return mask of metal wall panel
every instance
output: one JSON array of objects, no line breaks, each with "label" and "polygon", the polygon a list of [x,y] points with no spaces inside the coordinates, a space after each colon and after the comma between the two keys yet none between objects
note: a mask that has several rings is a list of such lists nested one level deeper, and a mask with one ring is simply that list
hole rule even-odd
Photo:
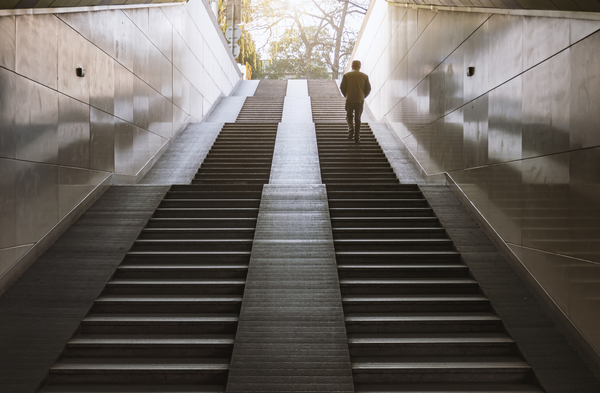
[{"label": "metal wall panel", "polygon": [[16,149],[16,159],[57,164],[58,158],[58,97],[59,93],[26,78],[17,75],[16,80],[16,112],[15,121],[17,142]]},{"label": "metal wall panel", "polygon": [[16,20],[14,16],[4,16],[0,18],[0,37],[3,37],[0,40],[0,67],[4,67],[13,70],[15,69],[16,53]]},{"label": "metal wall panel", "polygon": [[151,88],[143,81],[134,75],[133,80],[133,123],[140,128],[149,129],[149,96]]},{"label": "metal wall panel", "polygon": [[111,114],[115,114],[115,60],[98,48],[93,46],[90,51],[91,65],[87,72],[89,83],[90,105]]},{"label": "metal wall panel", "polygon": [[93,17],[93,23],[90,23],[90,31],[91,41],[99,48],[110,56],[114,58],[115,56],[116,43],[115,36],[117,30],[116,27],[118,12],[110,11],[100,11],[89,14]]},{"label": "metal wall panel", "polygon": [[16,158],[17,144],[17,134],[15,121],[17,104],[15,99],[16,95],[16,80],[17,76],[13,73],[7,70],[0,68],[0,157],[9,158]]},{"label": "metal wall panel", "polygon": [[0,215],[2,222],[0,226],[0,249],[3,248],[11,247],[17,244],[16,239],[16,208],[17,204],[16,197],[16,161],[0,158]]},{"label": "metal wall panel", "polygon": [[592,147],[600,145],[600,109],[600,64],[600,31],[587,39],[578,43],[570,48],[570,66],[571,72],[569,109],[570,113],[570,145],[571,149]]},{"label": "metal wall panel", "polygon": [[58,64],[56,60],[58,56],[58,41],[57,37],[58,21],[54,15],[23,15],[16,17],[16,45],[17,49],[16,58],[16,72],[37,82],[54,89],[57,89]]},{"label": "metal wall panel", "polygon": [[64,95],[60,94],[59,99],[58,138],[58,164],[71,167],[85,168],[89,169],[90,165],[90,156],[89,152],[90,146],[90,115],[89,106],[81,102]]},{"label": "metal wall panel", "polygon": [[135,37],[137,37],[136,28],[132,21],[121,12],[115,12],[114,15],[115,19],[114,24],[114,55],[115,59],[131,72],[133,72],[135,46],[138,44],[135,41]]},{"label": "metal wall panel", "polygon": [[44,164],[22,161],[15,161],[16,169],[16,241],[18,245],[36,242],[58,222],[58,167],[54,165]]},{"label": "metal wall panel", "polygon": [[89,104],[90,96],[90,90],[89,85],[90,77],[78,77],[75,70],[79,67],[89,70],[92,65],[92,44],[70,27],[64,23],[58,22],[58,34],[60,38],[58,45],[58,90],[72,97]]},{"label": "metal wall panel", "polygon": [[99,170],[109,172],[115,172],[115,118],[111,115],[90,106],[90,169]]},{"label": "metal wall panel", "polygon": [[114,80],[114,112],[115,116],[123,120],[130,122],[134,122],[134,78],[137,79],[133,74],[119,63],[115,61],[114,66],[115,75]]}]

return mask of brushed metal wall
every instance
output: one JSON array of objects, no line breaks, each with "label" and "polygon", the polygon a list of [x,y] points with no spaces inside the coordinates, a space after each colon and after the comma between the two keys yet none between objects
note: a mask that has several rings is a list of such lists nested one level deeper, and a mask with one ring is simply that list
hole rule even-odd
[{"label": "brushed metal wall", "polygon": [[[427,174],[447,173],[566,316],[596,351],[600,353],[600,165],[600,22],[591,20],[418,10],[390,5],[381,0],[375,3],[354,57],[363,61],[363,70],[370,75],[373,90],[367,102],[375,116],[389,123]],[[466,69],[475,66],[475,75],[467,77]]]},{"label": "brushed metal wall", "polygon": [[[221,95],[229,95],[239,80],[239,72],[210,11],[202,0],[191,0],[184,5],[89,12],[0,16],[0,223],[0,282],[15,267],[15,263],[29,251],[95,189],[112,175],[125,182],[133,182],[149,167],[152,159],[186,121],[199,121]],[[76,77],[76,67],[86,68],[86,77]]]}]

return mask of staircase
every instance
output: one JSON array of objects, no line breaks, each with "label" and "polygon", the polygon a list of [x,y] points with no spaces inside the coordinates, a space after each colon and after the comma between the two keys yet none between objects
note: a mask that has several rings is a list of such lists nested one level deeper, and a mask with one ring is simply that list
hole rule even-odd
[{"label": "staircase", "polygon": [[308,80],[308,91],[311,98],[311,106],[314,123],[346,123],[345,101],[336,83],[330,80]]},{"label": "staircase", "polygon": [[59,360],[50,370],[40,392],[224,392],[226,384],[245,283],[263,185],[269,180],[277,123],[250,122],[225,125],[190,185],[174,185],[170,189],[68,344]]},{"label": "staircase", "polygon": [[417,185],[400,184],[368,126],[363,124],[360,145],[347,139],[346,124],[316,123],[322,178],[327,187],[340,284],[356,392],[495,392],[541,393],[530,366],[522,359],[514,342],[507,334],[485,295],[481,291]]}]

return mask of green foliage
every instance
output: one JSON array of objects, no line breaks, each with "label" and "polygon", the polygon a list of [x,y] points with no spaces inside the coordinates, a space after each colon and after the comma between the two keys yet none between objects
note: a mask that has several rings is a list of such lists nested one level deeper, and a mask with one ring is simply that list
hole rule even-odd
[{"label": "green foliage", "polygon": [[[252,79],[259,79],[263,74],[263,65],[258,52],[257,52],[255,43],[250,33],[246,28],[244,24],[240,28],[242,33],[241,37],[237,43],[240,47],[240,53],[236,60],[239,64],[246,65],[246,63],[250,64],[253,72]],[[251,21],[252,11],[252,7],[251,0],[242,0],[242,23],[248,23]],[[226,5],[226,1],[222,0],[219,0],[218,4],[219,8],[219,18],[218,18],[221,29],[224,34],[227,27],[225,13]]]}]

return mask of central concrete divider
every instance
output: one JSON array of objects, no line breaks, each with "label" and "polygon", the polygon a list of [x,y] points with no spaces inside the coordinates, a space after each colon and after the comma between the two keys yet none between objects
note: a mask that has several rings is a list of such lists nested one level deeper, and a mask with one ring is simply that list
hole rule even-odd
[{"label": "central concrete divider", "polygon": [[330,217],[325,186],[321,182],[315,128],[312,118],[306,81],[289,81],[282,119],[278,129],[269,185],[264,185],[244,295],[230,369],[227,392],[281,392],[302,391],[325,392],[354,392],[335,257]]}]

